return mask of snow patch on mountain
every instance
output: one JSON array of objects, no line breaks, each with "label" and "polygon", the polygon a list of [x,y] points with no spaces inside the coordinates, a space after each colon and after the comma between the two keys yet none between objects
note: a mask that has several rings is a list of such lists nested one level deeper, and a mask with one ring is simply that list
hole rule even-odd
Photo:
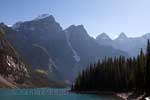
[{"label": "snow patch on mountain", "polygon": [[49,14],[44,14],[40,15],[34,19],[37,20],[46,18],[50,16]]},{"label": "snow patch on mountain", "polygon": [[73,56],[77,63],[78,62],[80,61],[80,56],[78,56],[77,52],[75,50],[72,46],[69,40],[69,35],[68,37],[67,30],[65,34],[66,36],[67,42],[73,53],[75,55]]}]

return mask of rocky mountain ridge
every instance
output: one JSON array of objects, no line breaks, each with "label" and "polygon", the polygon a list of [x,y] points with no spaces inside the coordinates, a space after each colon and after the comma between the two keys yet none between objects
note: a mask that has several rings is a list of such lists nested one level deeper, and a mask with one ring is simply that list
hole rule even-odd
[{"label": "rocky mountain ridge", "polygon": [[17,23],[11,27],[9,27],[5,25],[0,25],[0,27],[4,28],[6,31],[6,36],[7,38],[13,45],[17,50],[31,65],[34,69],[40,69],[49,70],[55,77],[59,77],[59,79],[62,79],[66,81],[70,81],[74,80],[74,78],[79,71],[80,70],[86,67],[89,63],[97,61],[99,59],[104,59],[106,55],[107,56],[111,56],[113,57],[121,55],[128,56],[128,54],[127,53],[120,50],[116,49],[111,46],[99,45],[95,40],[95,39],[89,36],[83,25],[72,25],[68,28],[64,30],[62,28],[59,23],[55,21],[55,18],[51,15],[48,16],[47,14],[45,15],[41,15],[41,16],[30,21],[21,22]]},{"label": "rocky mountain ridge", "polygon": [[[145,43],[149,38],[150,40],[150,33],[147,33],[141,36],[137,37],[127,37],[125,33],[122,32],[117,38],[113,40],[111,39],[107,40],[109,39],[102,39],[102,35],[101,34],[96,37],[97,44],[98,42],[100,45],[104,45],[111,46],[115,48],[123,51],[126,52],[131,56],[135,56],[139,53],[137,52],[140,52],[141,48],[145,51],[146,48]],[[105,34],[106,36],[110,38],[106,33]]]}]

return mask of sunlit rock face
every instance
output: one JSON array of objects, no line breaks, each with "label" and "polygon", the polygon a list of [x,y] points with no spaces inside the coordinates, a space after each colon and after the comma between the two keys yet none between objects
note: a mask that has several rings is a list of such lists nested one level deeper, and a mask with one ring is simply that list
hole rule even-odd
[{"label": "sunlit rock face", "polygon": [[20,59],[20,58],[15,50],[9,42],[5,37],[4,31],[2,31],[1,27],[0,29],[0,75],[4,77],[4,78],[10,82],[13,82],[17,84],[22,84],[25,80],[25,78],[29,77],[29,73],[28,72],[27,67]]},{"label": "sunlit rock face", "polygon": [[1,76],[5,77],[9,82],[13,82],[20,83],[20,84],[24,82],[25,77],[28,77],[29,76],[28,71],[26,67],[23,63],[20,62],[19,64],[17,61],[18,60],[13,58],[13,57],[6,55],[1,54],[0,69],[1,69],[0,72]]}]

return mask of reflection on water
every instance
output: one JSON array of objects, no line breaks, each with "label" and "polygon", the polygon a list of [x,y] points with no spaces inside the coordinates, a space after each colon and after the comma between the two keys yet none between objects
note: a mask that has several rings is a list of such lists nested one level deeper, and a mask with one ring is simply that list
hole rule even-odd
[{"label": "reflection on water", "polygon": [[42,88],[38,89],[10,89],[12,90],[8,89],[0,89],[0,100],[123,100],[119,98],[118,98],[114,96],[99,95],[82,94],[80,94],[72,93],[68,91],[70,89],[63,89],[47,88]]}]

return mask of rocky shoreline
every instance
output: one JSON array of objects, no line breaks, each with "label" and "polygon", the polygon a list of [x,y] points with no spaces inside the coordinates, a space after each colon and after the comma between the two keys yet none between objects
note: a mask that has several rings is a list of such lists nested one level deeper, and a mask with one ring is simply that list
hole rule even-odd
[{"label": "rocky shoreline", "polygon": [[141,94],[133,93],[134,92],[130,92],[126,93],[117,93],[116,95],[119,97],[123,98],[125,100],[150,100],[150,98],[149,97],[145,97],[145,93]]},{"label": "rocky shoreline", "polygon": [[73,91],[71,90],[69,91],[81,94],[91,94],[104,95],[113,95],[123,99],[124,100],[150,100],[148,97],[145,97],[145,94],[139,94],[132,92],[116,93],[114,92],[106,92],[92,91]]}]

